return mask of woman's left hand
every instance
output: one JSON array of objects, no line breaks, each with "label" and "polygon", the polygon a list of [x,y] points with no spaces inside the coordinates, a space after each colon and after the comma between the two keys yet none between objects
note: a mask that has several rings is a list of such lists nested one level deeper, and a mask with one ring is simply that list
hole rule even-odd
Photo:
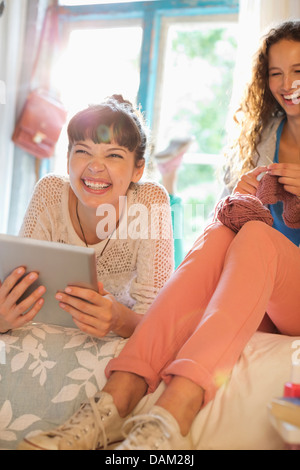
[{"label": "woman's left hand", "polygon": [[269,174],[278,176],[279,183],[283,184],[285,190],[292,194],[296,195],[296,196],[300,197],[300,164],[294,163],[276,163],[269,165],[267,170]]},{"label": "woman's left hand", "polygon": [[58,292],[56,295],[56,299],[60,302],[59,304],[61,308],[72,315],[74,321],[78,328],[86,333],[99,338],[103,337],[113,330],[117,328],[118,319],[117,308],[115,308],[117,303],[114,297],[109,292],[105,291],[101,282],[98,282],[99,292],[89,289],[72,286],[68,286],[64,292]]}]

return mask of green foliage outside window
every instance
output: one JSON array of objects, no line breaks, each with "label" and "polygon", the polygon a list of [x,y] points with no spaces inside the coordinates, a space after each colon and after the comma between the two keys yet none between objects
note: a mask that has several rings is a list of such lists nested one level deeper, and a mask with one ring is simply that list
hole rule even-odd
[{"label": "green foliage outside window", "polygon": [[[188,122],[190,136],[193,135],[196,142],[193,147],[195,152],[202,154],[222,155],[226,137],[225,130],[232,90],[237,45],[236,36],[236,29],[225,26],[220,28],[215,25],[204,26],[192,31],[178,29],[172,40],[172,47],[173,65],[176,69],[183,57],[188,64],[199,60],[203,66],[203,76],[199,76],[199,86],[204,88],[203,93],[198,95],[193,91],[194,100],[180,99],[180,104],[173,118],[175,122]],[[186,206],[201,207],[200,213],[194,210],[186,216],[184,221],[185,227],[186,252],[191,244],[191,240],[196,238],[200,234],[195,232],[195,226],[201,228],[211,214],[222,189],[222,182],[216,173],[216,166],[208,164],[183,164],[179,172],[178,185],[178,192]]]}]

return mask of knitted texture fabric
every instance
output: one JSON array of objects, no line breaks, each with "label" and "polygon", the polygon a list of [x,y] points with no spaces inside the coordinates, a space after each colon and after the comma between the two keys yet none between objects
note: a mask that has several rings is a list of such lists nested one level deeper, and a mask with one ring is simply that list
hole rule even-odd
[{"label": "knitted texture fabric", "polygon": [[271,226],[273,223],[273,218],[270,212],[257,197],[250,195],[236,193],[220,200],[216,207],[215,211],[214,220],[218,220],[236,233],[240,230],[245,223],[252,220],[256,220],[264,222]]},{"label": "knitted texture fabric", "polygon": [[216,207],[215,211],[214,220],[218,220],[237,233],[245,223],[252,220],[257,220],[262,221],[272,226],[274,220],[269,210],[265,205],[277,203],[279,201],[283,201],[283,219],[286,225],[291,228],[300,228],[300,200],[297,196],[290,193],[285,190],[283,185],[279,183],[277,176],[265,174],[260,182],[255,196],[237,193],[220,200]]},{"label": "knitted texture fabric", "polygon": [[300,200],[297,196],[290,193],[285,190],[283,185],[278,181],[278,177],[270,174],[265,174],[261,181],[259,185],[256,193],[256,197],[260,199],[263,204],[274,204],[279,201],[283,201],[283,219],[286,225],[291,228],[300,228]]},{"label": "knitted texture fabric", "polygon": [[[116,237],[112,237],[101,257],[104,241],[91,247],[95,248],[98,280],[104,283],[104,288],[113,295],[121,303],[141,314],[146,312],[171,274],[174,266],[171,213],[168,194],[162,186],[151,182],[146,182],[131,185],[127,193],[127,214],[116,233]],[[76,245],[85,246],[84,242],[80,239],[75,231],[70,218],[68,207],[70,184],[69,179],[58,175],[47,175],[38,182],[24,219],[20,232],[20,236]],[[145,233],[143,237],[137,237],[139,227],[144,229]],[[128,231],[128,236],[121,234],[121,225],[124,232]]]}]

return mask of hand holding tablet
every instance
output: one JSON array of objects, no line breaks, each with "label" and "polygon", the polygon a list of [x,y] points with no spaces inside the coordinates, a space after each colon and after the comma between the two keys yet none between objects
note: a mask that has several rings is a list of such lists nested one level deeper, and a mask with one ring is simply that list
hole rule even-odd
[{"label": "hand holding tablet", "polygon": [[58,292],[64,291],[69,285],[92,290],[98,292],[95,253],[91,248],[81,247],[0,234],[0,296],[0,332],[19,327],[34,318],[36,321],[68,327],[76,327],[71,315],[63,311],[55,297]]},{"label": "hand holding tablet", "polygon": [[23,266],[16,269],[1,282],[0,279],[0,333],[3,333],[13,328],[17,328],[30,321],[34,318],[41,308],[44,303],[44,300],[42,296],[46,290],[44,286],[40,286],[21,301],[21,299],[26,291],[38,278],[38,274],[33,272],[28,274]]}]

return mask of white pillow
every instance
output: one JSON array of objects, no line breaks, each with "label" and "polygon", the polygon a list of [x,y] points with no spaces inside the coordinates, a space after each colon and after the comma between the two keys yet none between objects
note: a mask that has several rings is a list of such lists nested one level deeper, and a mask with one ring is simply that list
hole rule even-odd
[{"label": "white pillow", "polygon": [[[281,438],[271,424],[268,416],[267,407],[272,398],[283,396],[284,383],[290,378],[292,356],[297,353],[296,346],[298,349],[298,358],[300,350],[300,337],[294,337],[256,332],[244,350],[238,362],[233,369],[230,380],[220,388],[215,397],[198,415],[192,427],[192,436],[196,449],[203,450],[280,450],[284,448],[284,443]],[[140,413],[147,411],[165,388],[162,383],[155,393],[146,397],[136,411]]]}]

